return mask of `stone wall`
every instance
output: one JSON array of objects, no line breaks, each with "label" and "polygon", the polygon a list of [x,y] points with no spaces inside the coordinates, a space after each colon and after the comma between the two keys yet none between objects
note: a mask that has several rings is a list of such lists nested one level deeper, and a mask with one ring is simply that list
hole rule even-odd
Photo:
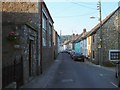
[{"label": "stone wall", "polygon": [[54,61],[53,54],[53,48],[45,48],[45,46],[42,50],[43,55],[42,60],[43,72],[45,72],[53,62]]},{"label": "stone wall", "polygon": [[55,59],[58,53],[58,41],[57,37],[58,37],[57,33],[54,29],[53,31],[53,39],[54,51],[53,50],[54,54],[54,57]]},{"label": "stone wall", "polygon": [[[99,57],[98,48],[98,44],[99,38],[98,40],[99,36],[98,38],[98,33],[96,33],[92,35],[91,38],[91,58],[93,63],[98,64],[99,64],[99,59],[98,61]],[[93,51],[94,53],[94,58],[93,55]],[[94,37],[94,41],[93,43],[93,39]]]},{"label": "stone wall", "polygon": [[[22,35],[24,31],[20,28],[22,27],[21,25],[23,25],[27,23],[31,23],[31,25],[34,25],[32,26],[39,30],[40,26],[39,28],[40,24],[40,18],[38,10],[38,5],[37,3],[19,2],[8,2],[4,3],[3,1],[2,6],[2,20],[3,26],[2,24],[3,28],[2,26],[3,35],[2,33],[3,41],[2,39],[3,43],[3,46],[7,48],[4,48],[3,53],[4,51],[7,55],[8,53],[9,49],[11,52],[10,54],[12,54],[7,56],[9,56],[8,58],[11,59],[9,58],[10,56],[12,60],[13,60],[13,56],[15,55],[11,56],[12,55],[14,51],[13,47],[10,46],[10,42],[9,44],[7,40],[6,39],[6,38],[9,32],[13,31],[17,32],[16,31],[18,32],[18,29],[20,32],[21,34]],[[21,30],[19,30],[19,29],[21,29]],[[4,55],[3,57],[5,57]]]},{"label": "stone wall", "polygon": [[2,12],[1,14],[2,9],[2,7],[1,9],[2,4],[0,0],[0,89],[2,89]]},{"label": "stone wall", "polygon": [[[96,43],[95,47],[96,57],[97,62],[98,61],[97,57],[100,57],[98,55],[101,55],[102,60],[102,64],[105,65],[108,63],[109,63],[109,50],[119,50],[120,48],[119,49],[120,44],[119,40],[120,34],[117,32],[120,31],[119,27],[117,27],[117,26],[119,22],[116,21],[120,21],[120,17],[119,20],[115,19],[119,16],[120,10],[119,9],[108,19],[107,23],[106,21],[104,25],[103,23],[102,30],[102,50],[101,54],[99,54],[98,43],[99,45],[100,39],[100,35],[99,37],[100,33],[100,31],[99,29],[96,33],[96,39],[95,37],[96,41],[95,39]],[[118,12],[119,10],[119,14]]]},{"label": "stone wall", "polygon": [[[49,13],[47,8],[46,7],[44,3],[43,2],[42,9],[42,13],[44,13],[46,15],[47,19],[47,34],[46,32],[47,36],[46,34],[47,38],[47,41],[46,46],[42,46],[42,64],[43,72],[45,72],[48,67],[49,69],[49,67],[52,63],[54,59],[53,56],[53,47],[54,49],[53,44],[52,44],[51,48],[49,45],[49,39],[50,41],[49,36],[49,32],[50,28],[49,30],[49,24],[51,24],[52,28],[53,31],[53,22],[51,17]],[[53,38],[52,41],[53,43]],[[52,34],[53,36],[53,33]]]},{"label": "stone wall", "polygon": [[[29,64],[30,60],[29,59],[30,55],[29,50],[30,52],[29,44],[32,38],[32,46],[31,69],[32,77],[36,76],[38,65],[37,67],[38,60],[38,56],[39,54],[37,53],[39,49],[38,45],[40,45],[40,42],[37,41],[40,40],[40,37],[38,37],[40,33],[39,34],[40,24],[40,15],[38,9],[39,11],[39,4],[36,2],[37,3],[20,2],[21,3],[15,2],[5,2],[7,3],[2,3],[2,37],[2,44],[3,46],[2,55],[3,53],[2,58],[3,58],[2,61],[3,67],[6,67],[10,65],[13,65],[15,57],[17,61],[18,58],[19,60],[22,55],[23,59],[23,83],[27,83],[28,82],[30,78],[29,73]],[[9,32],[13,32],[12,31],[17,33],[18,35],[17,39],[17,43],[13,43],[8,41],[6,38],[8,36]],[[19,45],[19,48],[16,48],[13,46],[18,45]]]},{"label": "stone wall", "polygon": [[[27,82],[29,79],[29,74],[30,72],[29,71],[30,67],[29,69],[30,57],[31,57],[31,65],[32,63],[31,67],[31,71],[32,75],[30,76],[36,76],[37,70],[37,31],[35,31],[29,27],[25,25],[21,28],[25,31],[21,33],[25,33],[21,35],[21,42],[22,52],[24,64],[23,66],[24,68],[24,82]],[[31,51],[32,55],[30,55],[29,50],[30,52],[30,44],[29,46],[31,39],[32,41],[32,49],[31,47],[32,50]]]},{"label": "stone wall", "polygon": [[[118,47],[120,44],[118,41],[119,37],[120,37],[118,31],[118,29],[120,30],[118,27],[117,29],[116,26],[116,20],[117,22],[116,17],[118,17],[118,11],[104,24],[102,32],[103,40],[103,59],[104,59],[103,63],[107,62],[109,58],[109,53],[108,55],[110,49],[111,50],[117,50],[120,48]],[[119,20],[117,21],[120,21],[120,17]]]},{"label": "stone wall", "polygon": [[96,64],[100,64],[99,59],[101,57],[99,53],[100,48],[99,50],[98,45],[100,41],[99,32],[99,31],[97,31],[94,36],[95,40],[94,45],[95,56],[94,61],[95,59],[94,63]]},{"label": "stone wall", "polygon": [[[31,66],[32,70],[32,76],[35,76],[37,72],[36,70],[37,68],[37,54],[38,56],[37,51],[37,31],[33,30],[33,29],[26,25],[16,25],[12,24],[14,25],[6,25],[8,26],[4,25],[6,26],[3,25],[3,35],[2,39],[3,43],[1,44],[3,44],[2,57],[2,67],[6,67],[10,65],[13,65],[14,63],[15,58],[17,60],[18,60],[22,57],[21,56],[23,57],[23,73],[24,83],[28,81],[29,79],[29,55],[30,57],[29,52],[29,47],[30,37],[34,37],[32,49],[33,49],[32,52],[33,50],[32,55],[33,53],[32,58],[32,68]],[[8,33],[13,30],[14,26],[18,27],[17,28],[16,32],[19,34],[19,42],[16,43],[10,42],[6,39]],[[15,45],[19,45],[19,48],[15,48]],[[9,27],[9,31],[8,29]]]},{"label": "stone wall", "polygon": [[[27,83],[32,77],[36,76],[37,72],[38,72],[38,68],[40,68],[40,7],[39,3],[35,2],[3,2],[2,5],[2,21],[3,25],[2,29],[3,33],[2,34],[3,50],[2,55],[3,53],[3,67],[6,67],[13,64],[15,58],[19,60],[22,55],[23,59],[23,83]],[[47,26],[47,46],[42,48],[43,57],[42,59],[43,67],[44,71],[49,67],[54,59],[53,58],[53,44],[52,47],[49,47],[49,27]],[[13,43],[9,42],[6,38],[11,31],[16,32],[18,35],[18,41],[17,43]],[[53,26],[53,22],[51,17],[45,5],[46,4],[43,4],[43,8],[48,17],[48,21],[47,19],[48,25],[50,22]],[[32,42],[32,54],[31,61],[32,59],[31,68],[31,72],[32,76],[29,75],[30,71],[30,66],[29,61],[30,63],[30,42]],[[16,48],[13,46],[17,44],[20,47]]]},{"label": "stone wall", "polygon": [[33,13],[37,13],[38,11],[38,2],[2,2],[2,11],[5,12],[22,12]]}]

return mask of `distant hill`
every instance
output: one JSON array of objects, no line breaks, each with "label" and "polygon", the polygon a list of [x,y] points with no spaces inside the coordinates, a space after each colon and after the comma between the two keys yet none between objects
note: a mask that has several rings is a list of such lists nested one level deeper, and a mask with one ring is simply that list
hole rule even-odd
[{"label": "distant hill", "polygon": [[71,39],[71,35],[62,35],[61,38],[61,43],[62,43],[66,40],[70,40]]}]

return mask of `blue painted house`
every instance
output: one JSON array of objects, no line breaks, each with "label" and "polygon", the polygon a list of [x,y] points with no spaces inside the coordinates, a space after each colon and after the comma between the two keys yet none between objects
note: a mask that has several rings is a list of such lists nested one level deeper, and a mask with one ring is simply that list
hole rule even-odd
[{"label": "blue painted house", "polygon": [[83,39],[87,32],[86,33],[86,29],[83,29],[83,31],[79,36],[74,42],[74,48],[75,52],[80,53],[80,54],[83,53],[83,49],[84,45],[83,47],[84,43],[83,45]]},{"label": "blue painted house", "polygon": [[81,49],[80,48],[80,42],[81,41],[75,43],[75,52],[80,53]]},{"label": "blue painted house", "polygon": [[80,53],[81,53],[81,43],[80,43],[82,35],[84,34],[82,32],[76,40],[74,40],[73,45],[74,43],[74,48],[75,52]]}]

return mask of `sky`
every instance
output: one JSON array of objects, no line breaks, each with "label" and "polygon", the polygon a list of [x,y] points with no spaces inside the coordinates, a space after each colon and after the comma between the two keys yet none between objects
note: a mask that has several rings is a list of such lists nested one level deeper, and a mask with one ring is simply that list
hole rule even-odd
[{"label": "sky", "polygon": [[[61,31],[61,35],[72,35],[73,33],[78,34],[82,33],[82,32],[85,27],[87,31],[90,31],[93,27],[99,23],[99,10],[97,10],[97,6],[98,0],[90,0],[88,3],[88,0],[66,0],[68,1],[64,0],[62,1],[57,0],[53,0],[49,1],[48,0],[44,0],[52,17],[54,21],[54,27],[57,32],[58,32],[59,36]],[[111,13],[118,8],[118,0],[101,0],[102,14],[102,20]],[[92,16],[96,17],[94,19],[90,19],[91,15]]]}]

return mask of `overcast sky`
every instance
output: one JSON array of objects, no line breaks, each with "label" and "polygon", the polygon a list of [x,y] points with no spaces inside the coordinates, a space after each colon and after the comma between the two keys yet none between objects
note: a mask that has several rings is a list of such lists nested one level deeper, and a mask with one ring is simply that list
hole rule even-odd
[{"label": "overcast sky", "polygon": [[[68,1],[64,0],[63,2],[58,0],[51,0],[51,2],[45,0],[45,2],[54,21],[54,25],[55,29],[58,33],[59,35],[61,30],[63,36],[64,35],[71,35],[73,33],[78,34],[76,33],[80,34],[84,28],[86,28],[88,32],[89,31],[100,21],[98,21],[99,15],[99,11],[97,10],[97,6],[98,0],[90,0],[88,1],[90,2],[86,2],[89,0],[67,0]],[[118,8],[118,0],[112,0],[113,1],[115,2],[111,2],[111,0],[106,0],[101,0],[102,2],[102,20],[103,19],[108,15]],[[94,19],[90,19],[90,15],[91,16],[97,17]],[[102,1],[107,1],[105,2]]]}]

